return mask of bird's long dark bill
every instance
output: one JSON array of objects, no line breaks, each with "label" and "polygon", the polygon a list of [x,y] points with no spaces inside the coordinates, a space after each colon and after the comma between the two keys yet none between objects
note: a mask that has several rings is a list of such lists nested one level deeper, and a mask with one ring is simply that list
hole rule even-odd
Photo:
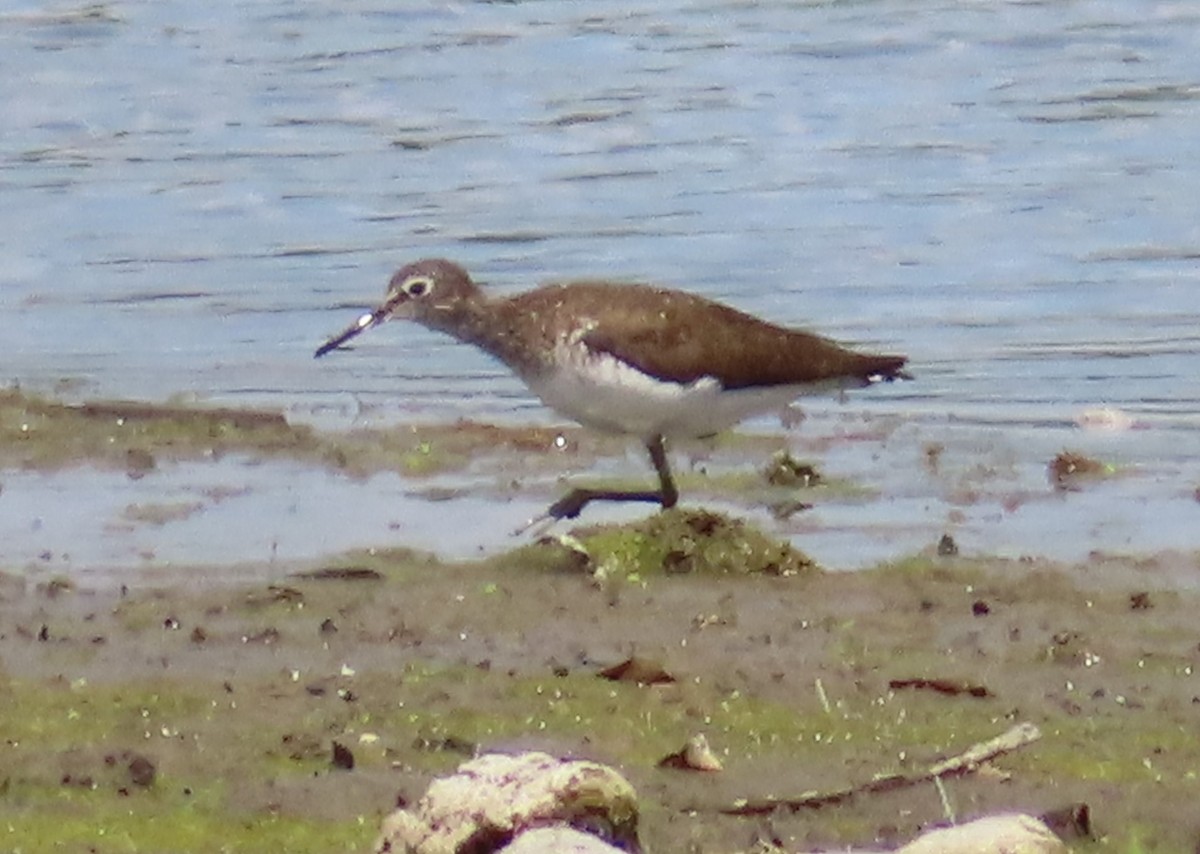
[{"label": "bird's long dark bill", "polygon": [[315,351],[314,358],[318,358],[340,347],[361,333],[382,322],[388,315],[391,306],[384,305],[370,313],[362,315],[357,321],[338,334],[330,338]]}]

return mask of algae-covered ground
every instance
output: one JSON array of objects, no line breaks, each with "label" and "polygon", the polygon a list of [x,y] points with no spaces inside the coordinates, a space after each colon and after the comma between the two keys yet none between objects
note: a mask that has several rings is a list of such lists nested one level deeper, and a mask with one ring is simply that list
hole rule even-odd
[{"label": "algae-covered ground", "polygon": [[290,424],[280,412],[119,401],[104,401],[70,404],[13,388],[0,390],[0,466],[56,470],[84,462],[101,467],[124,469],[134,477],[153,471],[160,461],[216,458],[237,452],[263,459],[289,459],[362,476],[385,470],[414,475],[459,468],[483,450],[526,450],[544,452],[575,440],[581,431],[531,427],[513,428],[464,421],[451,425],[388,430],[364,429],[328,435],[305,425]]},{"label": "algae-covered ground", "polygon": [[[651,852],[717,852],[894,845],[933,823],[1004,810],[1071,812],[1077,850],[1192,852],[1200,839],[1200,640],[1195,555],[1093,559],[1077,564],[957,557],[949,546],[860,573],[823,573],[797,551],[730,517],[695,509],[648,515],[645,524],[575,530],[475,562],[449,563],[406,550],[362,552],[291,566],[250,564],[225,574],[143,566],[119,581],[0,573],[0,849],[16,851],[370,851],[381,815],[420,796],[429,781],[480,750],[536,748],[609,762],[629,777],[643,798],[642,840]],[[323,436],[275,422],[212,420],[198,434],[185,414],[121,417],[155,436],[136,448],[99,440],[74,452],[93,464],[144,467],[165,456],[227,446],[242,429],[268,453],[311,453],[312,462],[343,465]],[[736,815],[739,804],[861,787],[884,775],[912,775],[1020,724],[1034,724],[1042,737],[968,774],[763,814]],[[60,420],[98,418],[93,412],[25,398],[1,420],[5,466],[42,464],[19,436],[38,430],[87,443]],[[725,769],[708,774],[658,766],[695,734],[704,734]],[[600,672],[635,656],[644,682],[606,679]],[[431,432],[430,453],[449,446]],[[251,582],[205,581],[240,574]]]},{"label": "algae-covered ground", "polygon": [[[772,840],[789,849],[896,843],[932,822],[1014,808],[1038,813],[1086,803],[1097,837],[1084,850],[1192,851],[1199,833],[1197,594],[1170,591],[1172,567],[1160,563],[1063,566],[922,557],[863,573],[712,572],[707,564],[676,572],[612,573],[597,583],[589,559],[552,542],[486,562],[453,566],[406,552],[354,555],[269,584],[224,587],[171,582],[98,592],[5,577],[0,603],[3,848],[16,851],[368,851],[380,817],[397,803],[417,799],[429,780],[479,750],[533,747],[615,763],[635,784],[644,802],[643,839],[653,851],[734,851]],[[945,804],[933,783],[858,797],[837,805],[752,817],[726,815],[742,799],[785,798],[865,784],[880,774],[911,773],[1026,721],[1040,727],[1042,738],[973,774],[944,781]],[[726,768],[715,774],[659,768],[656,763],[696,733],[704,733]],[[649,685],[600,678],[599,672],[632,656],[654,662],[665,676]]]}]

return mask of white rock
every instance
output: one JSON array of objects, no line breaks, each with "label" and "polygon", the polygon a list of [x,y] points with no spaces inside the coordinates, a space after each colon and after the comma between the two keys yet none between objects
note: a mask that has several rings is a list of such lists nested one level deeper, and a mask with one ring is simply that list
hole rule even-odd
[{"label": "white rock", "polygon": [[501,854],[624,854],[622,850],[611,845],[596,836],[568,827],[561,826],[529,830],[519,836],[509,845],[501,850]]},{"label": "white rock", "polygon": [[637,850],[637,796],[631,785],[613,769],[594,762],[563,760],[539,752],[513,755],[488,754],[462,764],[452,776],[435,780],[414,807],[397,811],[384,820],[375,851],[414,854],[456,854],[464,848],[478,852],[501,847],[529,828],[573,825],[585,828]]},{"label": "white rock", "polygon": [[1023,814],[1004,814],[983,818],[960,825],[930,831],[899,849],[898,854],[1066,854],[1068,849],[1059,837],[1037,818]]}]

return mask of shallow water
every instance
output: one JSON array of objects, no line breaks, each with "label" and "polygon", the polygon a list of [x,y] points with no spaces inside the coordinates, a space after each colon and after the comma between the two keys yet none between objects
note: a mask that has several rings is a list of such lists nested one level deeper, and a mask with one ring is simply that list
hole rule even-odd
[{"label": "shallow water", "polygon": [[[397,324],[365,336],[355,351],[312,362],[312,348],[380,296],[391,268],[419,256],[450,255],[500,290],[551,278],[601,274],[689,287],[778,320],[910,356],[919,381],[855,395],[848,407],[818,402],[799,434],[823,437],[852,411],[905,424],[882,449],[831,461],[895,497],[870,528],[899,532],[878,549],[854,543],[854,518],[832,561],[850,566],[950,528],[977,549],[1089,547],[1200,547],[1194,489],[1200,478],[1200,200],[1200,135],[1200,9],[1189,3],[681,2],[655,3],[291,3],[278,0],[210,5],[158,1],[10,6],[0,16],[0,196],[0,340],[5,341],[4,380],[67,394],[271,405],[323,425],[469,417],[525,421],[551,419],[518,383],[482,356],[422,329]],[[991,494],[1047,492],[1044,463],[1063,446],[1094,451],[1131,473],[1084,497],[1058,496],[1042,512],[1006,511],[988,524],[953,489],[920,480],[922,448],[932,442],[1011,471]],[[1084,434],[1074,424],[1083,412],[1103,406],[1128,414],[1134,429]],[[16,515],[39,500],[6,474],[0,505]],[[836,524],[806,534],[837,540]]]}]

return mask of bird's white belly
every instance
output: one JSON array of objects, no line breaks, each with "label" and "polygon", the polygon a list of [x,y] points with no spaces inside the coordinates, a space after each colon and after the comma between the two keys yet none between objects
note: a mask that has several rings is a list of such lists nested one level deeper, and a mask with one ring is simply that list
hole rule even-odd
[{"label": "bird's white belly", "polygon": [[660,435],[669,438],[698,437],[720,432],[751,416],[779,410],[800,395],[826,392],[837,388],[836,384],[779,386],[726,390],[713,378],[705,377],[686,385],[658,380],[608,355],[591,355],[585,359],[524,379],[531,389],[546,405],[583,425],[608,432],[632,434],[644,438]]}]

